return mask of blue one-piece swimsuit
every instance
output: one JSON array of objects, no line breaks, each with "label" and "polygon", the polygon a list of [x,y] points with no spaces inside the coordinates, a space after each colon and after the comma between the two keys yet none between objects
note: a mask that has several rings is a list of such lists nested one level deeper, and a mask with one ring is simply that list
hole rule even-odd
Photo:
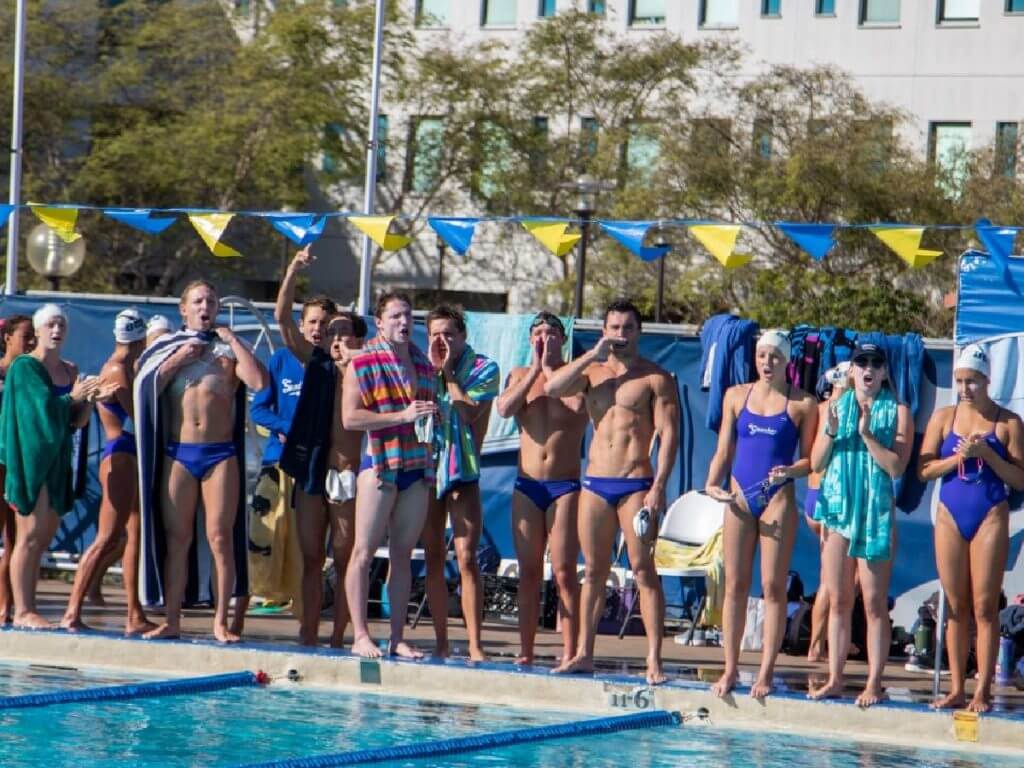
[{"label": "blue one-piece swimsuit", "polygon": [[[983,464],[979,459],[965,459],[963,478],[956,469],[943,477],[939,498],[950,514],[964,539],[969,542],[973,539],[990,510],[995,506],[1007,500],[1008,496],[1005,484],[987,464]],[[940,448],[940,456],[944,459],[953,456],[957,445],[963,438],[951,429]],[[1001,458],[1007,459],[1008,451],[992,430],[984,439]]]},{"label": "blue one-piece swimsuit", "polygon": [[789,389],[786,396],[786,407],[778,414],[767,416],[752,413],[747,406],[754,385],[751,385],[736,423],[736,448],[733,463],[733,478],[746,499],[751,514],[756,519],[762,515],[769,502],[780,489],[794,480],[788,479],[780,484],[772,486],[768,482],[769,471],[776,466],[791,466],[799,443],[799,431],[788,413]]}]

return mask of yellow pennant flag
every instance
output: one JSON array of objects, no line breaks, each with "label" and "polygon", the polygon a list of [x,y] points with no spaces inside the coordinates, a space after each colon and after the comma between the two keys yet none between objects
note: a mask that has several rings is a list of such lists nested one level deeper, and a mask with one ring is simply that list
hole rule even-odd
[{"label": "yellow pennant flag", "polygon": [[924,227],[872,227],[871,231],[884,243],[909,265],[913,268],[920,268],[930,263],[944,253],[942,251],[921,249],[920,245],[925,229]]},{"label": "yellow pennant flag", "polygon": [[411,242],[411,238],[405,235],[391,234],[388,231],[395,216],[391,215],[385,216],[350,216],[349,221],[385,251],[396,251],[406,246]]},{"label": "yellow pennant flag", "polygon": [[190,222],[213,254],[219,257],[241,257],[240,253],[226,244],[219,242],[222,235],[234,215],[229,213],[213,213],[209,214],[187,214]]},{"label": "yellow pennant flag", "polygon": [[523,227],[555,255],[561,257],[568,253],[581,238],[581,234],[566,232],[568,224],[564,222],[541,221],[522,221]]},{"label": "yellow pennant flag", "polygon": [[752,258],[751,254],[745,253],[733,253],[741,226],[739,225],[693,225],[687,228],[691,234],[727,269],[733,269],[747,264]]},{"label": "yellow pennant flag", "polygon": [[29,202],[30,209],[38,219],[52,229],[65,243],[72,243],[83,236],[75,231],[78,213],[78,209],[39,206]]}]

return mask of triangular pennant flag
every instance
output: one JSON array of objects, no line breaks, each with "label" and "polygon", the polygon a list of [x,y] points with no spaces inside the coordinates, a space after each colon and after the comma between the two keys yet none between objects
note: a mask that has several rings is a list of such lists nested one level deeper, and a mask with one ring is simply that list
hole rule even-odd
[{"label": "triangular pennant flag", "polygon": [[465,256],[475,233],[475,227],[479,220],[475,218],[446,218],[428,217],[428,223],[445,243],[460,255]]},{"label": "triangular pennant flag", "polygon": [[149,234],[160,234],[177,220],[173,217],[154,217],[149,209],[106,209],[102,212],[110,218]]},{"label": "triangular pennant flag", "polygon": [[411,238],[405,235],[389,234],[388,230],[395,216],[391,215],[385,216],[350,216],[349,221],[366,235],[385,251],[396,251],[411,243]]},{"label": "triangular pennant flag", "polygon": [[1018,230],[1011,227],[994,227],[988,219],[979,219],[975,225],[976,234],[988,253],[990,259],[1004,280],[1013,291],[1019,295],[1020,291],[1010,271],[1009,260]]},{"label": "triangular pennant flag", "polygon": [[11,211],[15,209],[16,205],[4,204],[0,204],[0,230],[7,224]]},{"label": "triangular pennant flag", "polygon": [[871,227],[870,230],[884,243],[909,265],[913,268],[920,268],[930,263],[943,254],[943,251],[921,249],[920,245],[925,229],[924,227],[883,227]]},{"label": "triangular pennant flag", "polygon": [[77,220],[78,208],[64,208],[40,206],[29,202],[30,208],[37,218],[52,229],[65,243],[71,243],[81,238],[81,235],[74,230]]},{"label": "triangular pennant flag", "polygon": [[601,221],[601,227],[617,241],[644,261],[653,261],[667,254],[671,249],[670,245],[647,247],[643,246],[643,241],[648,231],[656,222],[650,221]]},{"label": "triangular pennant flag", "polygon": [[188,214],[188,218],[197,232],[214,255],[220,257],[241,257],[240,253],[226,244],[219,242],[220,238],[234,215],[230,213],[210,213],[208,214]]},{"label": "triangular pennant flag", "polygon": [[573,233],[566,233],[568,223],[548,220],[527,220],[521,222],[524,227],[529,232],[542,244],[558,257],[563,256],[569,252],[581,238],[581,234]]},{"label": "triangular pennant flag", "polygon": [[302,248],[316,241],[323,233],[326,221],[326,216],[316,216],[312,214],[283,214],[276,213],[265,216],[270,219],[273,227],[298,247]]},{"label": "triangular pennant flag", "polygon": [[741,227],[740,225],[730,225],[714,224],[712,225],[693,225],[688,228],[689,232],[700,241],[703,246],[727,269],[733,269],[747,264],[752,258],[751,254],[733,252]]},{"label": "triangular pennant flag", "polygon": [[787,222],[775,222],[776,226],[802,249],[817,261],[822,261],[837,241],[834,239],[835,225],[827,224],[811,224]]}]

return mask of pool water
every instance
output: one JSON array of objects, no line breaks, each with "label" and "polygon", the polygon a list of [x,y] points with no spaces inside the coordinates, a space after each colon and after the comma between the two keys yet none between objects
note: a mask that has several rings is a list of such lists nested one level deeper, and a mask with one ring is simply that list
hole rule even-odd
[{"label": "pool water", "polygon": [[[0,764],[10,767],[31,766],[90,768],[97,766],[235,766],[265,761],[396,745],[585,719],[581,714],[491,706],[460,706],[408,698],[343,694],[282,685],[265,689],[243,688],[202,695],[0,711]],[[696,765],[706,768],[1006,768],[1020,768],[1021,757],[903,749],[832,739],[811,739],[793,734],[724,730],[702,725],[685,726],[561,740],[441,758],[396,762],[387,765],[510,768],[578,766],[582,768],[665,768]]]},{"label": "pool water", "polygon": [[59,690],[79,689],[100,686],[120,685],[156,679],[167,679],[144,675],[56,666],[38,665],[25,665],[0,663],[0,696],[10,696]]}]

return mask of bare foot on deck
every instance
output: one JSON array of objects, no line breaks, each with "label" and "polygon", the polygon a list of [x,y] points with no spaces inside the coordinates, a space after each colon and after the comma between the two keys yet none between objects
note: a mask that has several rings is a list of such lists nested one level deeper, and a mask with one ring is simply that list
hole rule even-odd
[{"label": "bare foot on deck", "polygon": [[329,645],[332,648],[340,649],[344,647],[344,633],[343,631],[339,633],[333,633],[330,640]]},{"label": "bare foot on deck", "polygon": [[731,693],[738,679],[738,673],[735,671],[725,671],[716,683],[712,686],[711,690],[714,695],[719,698],[723,698],[727,695]]},{"label": "bare foot on deck", "polygon": [[813,648],[813,647],[808,651],[807,658],[808,662],[817,663],[827,661],[827,654],[823,649]]},{"label": "bare foot on deck", "polygon": [[966,709],[971,712],[980,713],[984,713],[989,712],[992,708],[992,697],[990,691],[978,689],[975,693],[971,701],[967,705]]},{"label": "bare foot on deck", "polygon": [[68,632],[74,633],[86,631],[91,631],[91,628],[82,620],[80,616],[70,616],[66,614],[65,615],[58,626]]},{"label": "bare foot on deck", "polygon": [[930,703],[930,708],[935,709],[960,709],[964,707],[966,703],[966,699],[962,690],[957,692],[951,692],[945,696],[937,698]]},{"label": "bare foot on deck", "polygon": [[138,618],[132,618],[127,621],[124,633],[126,637],[133,637],[146,634],[156,629],[157,625],[144,617]]},{"label": "bare foot on deck", "polygon": [[475,648],[471,646],[469,649],[469,659],[474,662],[484,662],[488,660],[487,654],[482,649],[478,647]]},{"label": "bare foot on deck", "polygon": [[762,699],[773,693],[774,688],[772,683],[771,674],[766,677],[761,675],[750,689],[750,697],[757,699]]},{"label": "bare foot on deck", "polygon": [[663,670],[660,658],[655,657],[648,657],[647,661],[646,680],[649,685],[659,685],[666,682],[669,679]]},{"label": "bare foot on deck", "polygon": [[533,655],[527,655],[523,654],[518,656],[514,661],[514,664],[518,666],[532,666],[534,661]]},{"label": "bare foot on deck", "polygon": [[436,644],[432,657],[434,658],[443,660],[449,658],[450,654],[450,650],[447,642]]},{"label": "bare foot on deck", "polygon": [[418,660],[424,658],[424,654],[420,651],[414,648],[404,641],[391,644],[389,651],[390,655],[411,660]]},{"label": "bare foot on deck", "polygon": [[819,688],[810,690],[807,697],[813,700],[819,700],[835,698],[841,698],[845,687],[843,681],[835,681],[829,680],[825,685]]},{"label": "bare foot on deck", "polygon": [[49,629],[53,628],[51,622],[34,612],[28,612],[23,614],[14,616],[13,625],[15,628],[35,630]]},{"label": "bare foot on deck", "polygon": [[368,636],[362,636],[354,639],[350,649],[351,653],[366,658],[381,658],[383,654],[374,641]]},{"label": "bare foot on deck", "polygon": [[594,671],[593,660],[590,656],[579,654],[564,662],[551,671],[552,673],[559,674],[580,674],[591,673]]},{"label": "bare foot on deck", "polygon": [[215,625],[213,628],[213,634],[216,640],[223,644],[230,644],[239,643],[241,640],[241,636],[233,632],[225,625]]},{"label": "bare foot on deck", "polygon": [[865,708],[872,706],[887,698],[884,690],[881,686],[875,685],[868,685],[857,698],[855,702],[858,707]]},{"label": "bare foot on deck", "polygon": [[159,625],[154,629],[144,633],[143,638],[149,640],[176,639],[180,637],[180,627],[173,627],[166,623]]}]

